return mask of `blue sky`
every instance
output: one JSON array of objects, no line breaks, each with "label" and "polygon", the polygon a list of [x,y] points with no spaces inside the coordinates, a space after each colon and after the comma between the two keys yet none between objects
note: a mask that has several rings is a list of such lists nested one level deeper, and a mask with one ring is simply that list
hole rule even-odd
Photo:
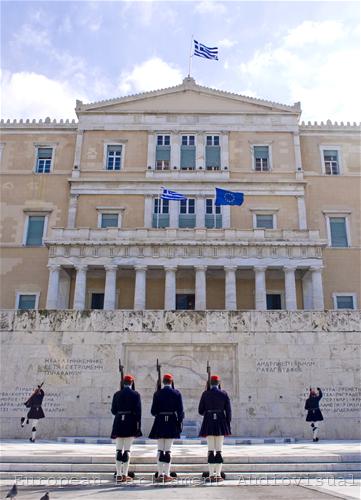
[{"label": "blue sky", "polygon": [[301,100],[304,120],[359,120],[359,113],[360,63],[359,35],[360,13],[358,2],[304,2],[174,1],[61,2],[45,1],[1,2],[1,39],[2,117],[7,118],[73,118],[76,98],[88,102],[177,85],[187,75],[191,35],[207,45],[219,47],[219,62],[194,57],[192,61],[192,75],[201,85],[288,104]]}]

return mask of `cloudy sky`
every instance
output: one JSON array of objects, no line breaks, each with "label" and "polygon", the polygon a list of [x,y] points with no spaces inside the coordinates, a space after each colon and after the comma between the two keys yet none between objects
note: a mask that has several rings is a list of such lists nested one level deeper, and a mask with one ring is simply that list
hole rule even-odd
[{"label": "cloudy sky", "polygon": [[187,75],[191,36],[207,45],[219,47],[219,62],[193,57],[191,74],[200,85],[289,104],[301,100],[304,120],[359,120],[360,110],[358,106],[360,90],[360,12],[358,2],[319,2],[197,1],[62,1],[10,1],[1,2],[1,48],[2,118],[74,118],[75,98],[88,102],[177,85]]}]

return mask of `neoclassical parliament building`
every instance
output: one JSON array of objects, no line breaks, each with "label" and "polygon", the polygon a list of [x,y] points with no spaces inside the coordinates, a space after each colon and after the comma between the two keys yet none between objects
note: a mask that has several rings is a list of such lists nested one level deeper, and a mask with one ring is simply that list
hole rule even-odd
[{"label": "neoclassical parliament building", "polygon": [[[1,308],[5,309],[208,310],[288,310],[358,309],[360,300],[360,128],[355,124],[330,122],[300,123],[301,104],[286,105],[204,87],[188,77],[175,87],[92,103],[75,102],[78,120],[18,120],[1,122]],[[215,187],[245,194],[242,206],[215,206]],[[162,187],[181,193],[187,198],[181,202],[160,199]]]}]

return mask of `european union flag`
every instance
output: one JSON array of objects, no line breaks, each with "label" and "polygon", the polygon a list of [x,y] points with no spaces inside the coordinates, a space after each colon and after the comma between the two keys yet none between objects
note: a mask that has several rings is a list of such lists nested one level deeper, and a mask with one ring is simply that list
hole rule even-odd
[{"label": "european union flag", "polygon": [[244,194],[239,192],[234,192],[218,188],[214,188],[216,189],[216,197],[215,204],[216,206],[225,205],[236,205],[241,206],[244,201]]}]

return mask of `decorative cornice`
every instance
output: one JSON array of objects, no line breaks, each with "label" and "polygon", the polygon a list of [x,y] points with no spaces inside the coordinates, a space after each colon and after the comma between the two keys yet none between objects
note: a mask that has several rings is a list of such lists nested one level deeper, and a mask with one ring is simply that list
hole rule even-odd
[{"label": "decorative cornice", "polygon": [[48,117],[43,121],[42,119],[38,120],[22,119],[17,120],[17,119],[12,120],[8,119],[7,120],[1,119],[0,124],[0,128],[13,129],[11,128],[24,129],[28,128],[35,129],[41,128],[50,129],[69,129],[76,130],[78,126],[78,122],[74,119],[70,120],[69,119],[63,120],[64,119],[56,120],[57,119],[52,120]]},{"label": "decorative cornice", "polygon": [[355,129],[360,129],[361,123],[353,122],[354,123],[348,122],[344,123],[342,120],[339,124],[337,121],[333,122],[330,119],[325,122],[321,121],[322,122],[313,121],[315,122],[308,121],[307,124],[303,121],[301,123],[299,127],[301,132],[304,130],[341,130],[346,131],[348,130],[355,131]]}]

